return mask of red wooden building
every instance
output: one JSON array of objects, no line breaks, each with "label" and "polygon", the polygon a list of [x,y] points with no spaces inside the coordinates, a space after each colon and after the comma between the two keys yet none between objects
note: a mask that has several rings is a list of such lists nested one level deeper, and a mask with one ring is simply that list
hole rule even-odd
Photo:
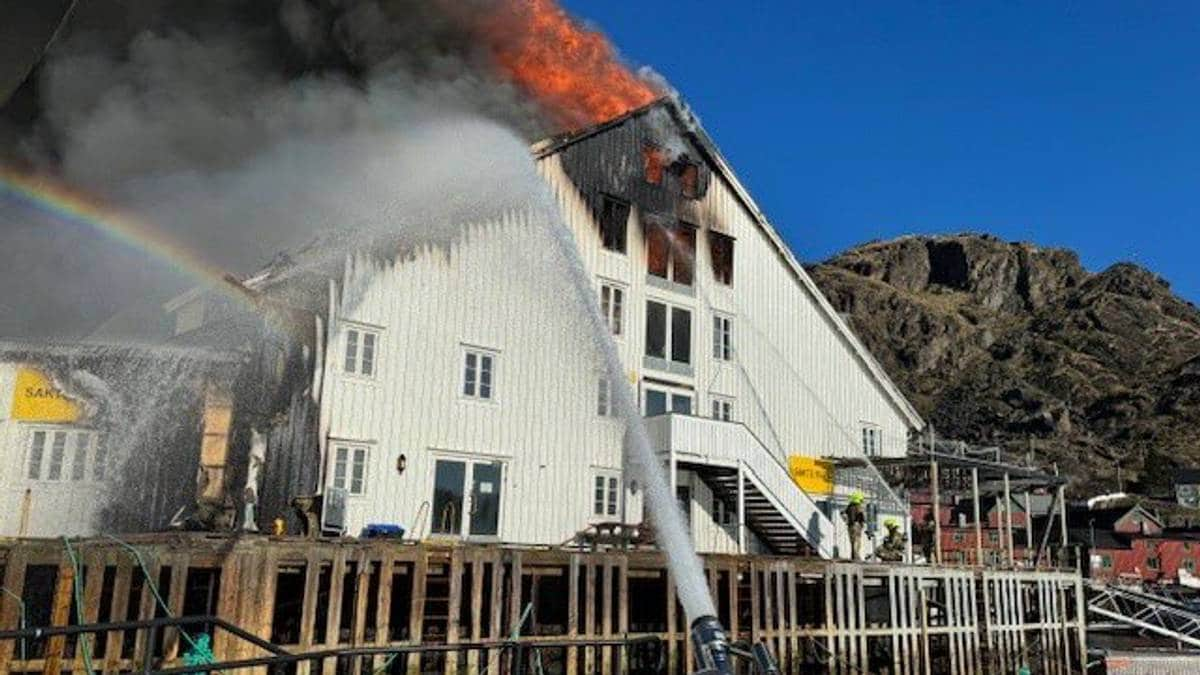
[{"label": "red wooden building", "polygon": [[1159,583],[1178,583],[1180,568],[1194,573],[1200,565],[1200,529],[1167,529],[1159,516],[1140,505],[1125,505],[1110,508],[1073,510],[1067,514],[1071,541],[1087,549],[1088,573],[1092,578],[1110,581],[1141,581]]}]

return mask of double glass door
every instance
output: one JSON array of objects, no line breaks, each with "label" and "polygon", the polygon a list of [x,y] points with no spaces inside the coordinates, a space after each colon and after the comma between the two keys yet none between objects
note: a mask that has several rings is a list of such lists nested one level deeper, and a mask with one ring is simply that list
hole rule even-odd
[{"label": "double glass door", "polygon": [[440,459],[436,461],[434,492],[432,502],[432,523],[431,532],[435,534],[484,537],[498,536],[498,529],[502,484],[502,464],[498,462],[450,459]]}]

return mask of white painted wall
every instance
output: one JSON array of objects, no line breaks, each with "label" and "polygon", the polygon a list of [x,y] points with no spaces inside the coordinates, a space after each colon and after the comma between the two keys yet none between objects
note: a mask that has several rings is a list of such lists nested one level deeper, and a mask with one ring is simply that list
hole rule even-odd
[{"label": "white painted wall", "polygon": [[[629,288],[627,323],[629,330],[623,345],[623,358],[637,376],[675,380],[697,391],[697,414],[709,415],[712,394],[735,400],[735,416],[781,457],[791,454],[838,457],[861,455],[861,430],[864,423],[876,425],[883,431],[882,455],[903,456],[910,424],[834,325],[836,319],[823,310],[775,249],[768,236],[717,173],[703,199],[684,204],[691,209],[682,216],[702,229],[697,238],[697,268],[694,296],[648,286],[640,218],[635,208],[629,227],[628,254],[622,255],[603,249],[592,215],[564,171],[556,154],[541,159],[538,168],[554,190],[565,217],[576,234],[585,263],[600,278],[615,280]],[[693,310],[693,378],[650,372],[643,368],[645,299],[656,299]],[[731,287],[714,282],[706,233],[713,227],[736,238],[734,282]],[[714,312],[733,317],[736,358],[732,363],[711,359],[711,330]]]},{"label": "white painted wall", "polygon": [[[400,264],[368,271],[361,260],[350,265],[341,283],[325,377],[322,414],[332,449],[342,440],[365,443],[371,448],[366,495],[349,499],[350,533],[370,522],[402,523],[421,536],[430,532],[429,502],[437,457],[491,458],[505,463],[499,537],[504,541],[558,543],[570,538],[590,521],[594,469],[620,471],[622,427],[615,419],[596,414],[599,365],[568,289],[547,284],[559,275],[546,274],[541,257],[547,244],[543,234],[514,221],[502,228],[475,229],[448,251],[431,250]],[[346,329],[353,327],[379,327],[381,336],[376,376],[370,379],[342,372]],[[494,399],[488,403],[461,396],[464,349],[466,345],[495,352]],[[395,460],[403,452],[408,468],[399,475]],[[326,461],[326,476],[332,472],[332,461]],[[634,498],[630,508],[641,512]]]},{"label": "white painted wall", "polygon": [[[522,258],[543,244],[527,225],[516,221],[475,229],[448,249],[426,250],[398,264],[379,266],[352,260],[332,293],[336,299],[322,401],[323,426],[327,429],[326,484],[332,472],[332,450],[340,443],[358,443],[370,448],[365,495],[349,497],[349,533],[371,522],[404,524],[416,537],[430,533],[434,467],[437,457],[493,459],[504,463],[500,541],[551,544],[563,542],[591,523],[592,481],[597,470],[621,471],[621,424],[595,414],[598,365],[566,289],[548,289],[536,270],[548,261]],[[861,453],[861,425],[865,422],[882,428],[884,455],[903,455],[909,422],[766,235],[719,176],[687,217],[700,226],[696,282],[690,294],[648,285],[639,213],[631,213],[627,255],[602,249],[596,224],[554,154],[539,160],[538,167],[554,192],[593,280],[613,282],[625,289],[624,333],[616,344],[640,397],[647,378],[670,381],[693,392],[695,414],[708,415],[712,395],[735,401],[734,415],[783,461],[787,455],[846,456]],[[691,309],[693,375],[684,377],[644,367],[645,302],[648,298]],[[690,511],[700,550],[736,551],[736,532],[711,522],[711,496],[701,481],[688,476],[695,500]],[[464,345],[496,353],[495,401],[479,402],[461,396]],[[376,375],[367,378],[342,372],[346,330],[356,327],[380,332]],[[713,281],[706,237],[711,226],[736,237],[734,284],[728,288]],[[712,358],[711,334],[714,311],[734,317],[736,361],[723,363]],[[626,490],[627,522],[640,520],[638,497]],[[408,468],[399,475],[395,462],[404,453]]]},{"label": "white painted wall", "polygon": [[[0,536],[19,536],[24,510],[28,508],[26,536],[38,537],[71,536],[95,533],[94,522],[103,504],[103,498],[109,483],[95,481],[92,461],[95,456],[95,442],[90,445],[84,480],[75,481],[71,477],[75,433],[91,431],[85,426],[79,425],[24,422],[12,418],[12,404],[16,374],[21,364],[0,362],[0,477]],[[61,476],[58,480],[49,480],[45,469],[51,448],[46,448],[40,480],[29,479],[28,464],[32,435],[38,429],[51,434],[58,431],[69,432]]]}]

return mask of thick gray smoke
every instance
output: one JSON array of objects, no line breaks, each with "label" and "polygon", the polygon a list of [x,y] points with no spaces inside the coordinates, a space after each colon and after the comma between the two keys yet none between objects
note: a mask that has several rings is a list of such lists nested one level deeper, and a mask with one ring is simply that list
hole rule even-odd
[{"label": "thick gray smoke", "polygon": [[[513,208],[511,180],[527,180],[525,140],[546,128],[537,107],[492,74],[467,28],[473,12],[490,3],[383,0],[224,0],[202,3],[84,2],[30,80],[8,105],[37,109],[22,126],[16,160],[118,205],[188,249],[235,274],[249,273],[280,251],[301,245],[317,233],[346,227],[399,229],[404,222],[443,223],[485,220]],[[86,225],[64,226],[11,199],[0,200],[0,238],[7,261],[0,282],[24,293],[7,293],[0,314],[0,336],[85,335],[118,309],[161,300],[192,282],[171,266]]]}]

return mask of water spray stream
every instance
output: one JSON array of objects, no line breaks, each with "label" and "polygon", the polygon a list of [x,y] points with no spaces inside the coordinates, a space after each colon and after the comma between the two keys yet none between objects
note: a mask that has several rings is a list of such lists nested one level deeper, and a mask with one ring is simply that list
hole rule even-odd
[{"label": "water spray stream", "polygon": [[[673,575],[679,600],[690,623],[705,617],[713,617],[716,613],[699,558],[695,552],[691,537],[660,463],[651,444],[632,390],[625,377],[623,365],[601,311],[590,276],[585,268],[572,232],[559,216],[551,215],[552,237],[565,263],[570,282],[577,295],[595,344],[603,358],[605,376],[610,384],[614,406],[626,423],[627,456],[630,472],[638,477],[643,487],[645,502],[652,514],[658,543],[666,555],[668,567]],[[557,209],[551,205],[545,212],[555,214]]]}]

